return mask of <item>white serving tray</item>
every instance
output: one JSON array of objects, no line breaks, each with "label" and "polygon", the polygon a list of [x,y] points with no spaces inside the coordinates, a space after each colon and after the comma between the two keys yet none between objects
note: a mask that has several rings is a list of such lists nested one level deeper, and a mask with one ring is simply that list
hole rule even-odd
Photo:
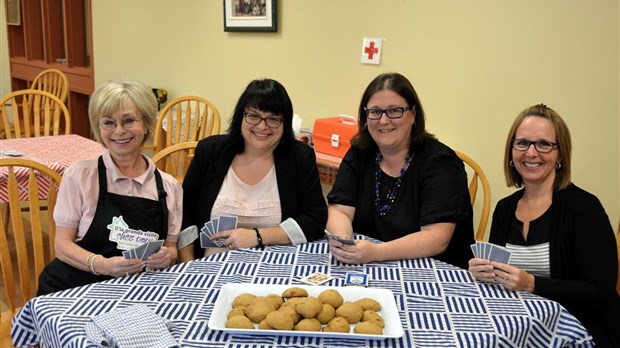
[{"label": "white serving tray", "polygon": [[[211,329],[224,331],[231,334],[302,336],[359,339],[367,339],[378,340],[401,337],[404,333],[392,291],[387,289],[367,288],[357,286],[341,287],[298,285],[271,285],[242,283],[238,284],[223,284],[207,326]],[[354,333],[352,324],[349,333],[272,330],[257,330],[259,325],[255,324],[256,330],[244,329],[232,329],[226,328],[227,315],[232,309],[232,303],[235,297],[243,293],[248,293],[258,296],[265,296],[271,294],[281,295],[283,291],[291,287],[298,287],[306,289],[309,295],[316,297],[322,292],[328,289],[338,290],[343,297],[345,301],[355,301],[365,297],[373,299],[380,303],[381,309],[378,313],[383,317],[385,324],[383,335],[358,334]]]}]

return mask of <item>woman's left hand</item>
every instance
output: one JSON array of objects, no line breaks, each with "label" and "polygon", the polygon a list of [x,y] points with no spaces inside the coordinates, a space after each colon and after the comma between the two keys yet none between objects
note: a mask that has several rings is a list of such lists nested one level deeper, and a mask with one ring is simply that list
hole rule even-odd
[{"label": "woman's left hand", "polygon": [[171,251],[168,247],[164,245],[160,249],[159,251],[155,253],[148,257],[146,261],[146,268],[152,270],[165,268],[171,265],[172,259]]},{"label": "woman's left hand", "polygon": [[223,238],[225,239],[223,243],[226,248],[233,249],[250,248],[258,245],[257,235],[253,229],[237,228],[237,229],[218,232],[212,235],[209,239],[214,240],[219,238]]},{"label": "woman's left hand", "polygon": [[345,244],[330,238],[329,241],[331,253],[338,261],[349,264],[361,264],[371,262],[375,260],[374,254],[378,246],[379,245],[365,240],[356,240],[355,245]]},{"label": "woman's left hand", "polygon": [[501,262],[491,261],[491,264],[494,268],[495,282],[501,284],[507,289],[515,291],[524,290],[524,291],[533,292],[534,288],[535,278],[534,276],[519,268]]}]

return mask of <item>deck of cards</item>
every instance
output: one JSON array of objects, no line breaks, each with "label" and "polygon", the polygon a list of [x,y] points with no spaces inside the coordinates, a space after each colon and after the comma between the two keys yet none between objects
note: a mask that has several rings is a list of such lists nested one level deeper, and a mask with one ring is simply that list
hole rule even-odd
[{"label": "deck of cards", "polygon": [[317,286],[329,281],[333,279],[334,277],[328,274],[327,274],[320,272],[315,272],[311,274],[300,279],[301,282],[304,283]]},{"label": "deck of cards", "polygon": [[505,248],[491,243],[478,242],[470,246],[472,250],[474,257],[479,258],[486,259],[490,260],[504,263],[509,264],[511,256],[511,252]]},{"label": "deck of cards", "polygon": [[366,287],[368,284],[368,275],[364,273],[354,272],[347,272],[346,274],[345,281],[345,285],[348,286],[361,286]]},{"label": "deck of cards", "polygon": [[333,234],[326,230],[324,230],[325,233],[328,239],[332,239],[340,242],[344,244],[353,245],[355,245],[355,240],[353,239],[346,239],[334,234]]},{"label": "deck of cards", "polygon": [[213,247],[222,247],[224,246],[222,237],[215,240],[211,240],[210,237],[216,233],[221,231],[232,230],[237,228],[237,224],[238,216],[230,216],[222,215],[217,218],[211,220],[205,223],[205,225],[201,228],[200,233],[200,240],[202,248]]},{"label": "deck of cards", "polygon": [[156,240],[154,241],[150,241],[136,248],[128,250],[124,250],[122,253],[125,259],[129,259],[138,258],[142,260],[147,260],[149,256],[159,251],[163,244],[165,240]]}]

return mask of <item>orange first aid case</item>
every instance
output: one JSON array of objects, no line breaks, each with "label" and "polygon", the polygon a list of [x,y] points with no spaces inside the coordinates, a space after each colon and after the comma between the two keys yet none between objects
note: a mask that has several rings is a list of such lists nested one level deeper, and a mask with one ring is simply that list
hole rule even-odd
[{"label": "orange first aid case", "polygon": [[350,141],[353,136],[357,133],[358,129],[356,119],[349,116],[338,116],[340,117],[335,117],[316,119],[313,130],[313,136],[315,151],[326,154],[343,158],[344,156],[351,146]]}]

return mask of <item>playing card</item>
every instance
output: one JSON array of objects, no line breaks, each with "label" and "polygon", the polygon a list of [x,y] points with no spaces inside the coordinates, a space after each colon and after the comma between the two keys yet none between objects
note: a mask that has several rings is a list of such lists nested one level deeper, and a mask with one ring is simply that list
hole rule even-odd
[{"label": "playing card", "polygon": [[334,278],[333,276],[320,272],[315,272],[311,274],[300,279],[302,280],[299,281],[312,285],[320,285],[324,283],[329,281]]},{"label": "playing card", "polygon": [[218,232],[223,231],[233,230],[238,227],[237,226],[237,218],[238,217],[234,216],[221,215],[218,220],[219,220],[219,224],[217,226],[217,230]]},{"label": "playing card", "polygon": [[201,246],[202,248],[213,247],[218,247],[218,245],[212,241],[206,233],[200,233],[200,238]]},{"label": "playing card", "polygon": [[154,241],[150,241],[146,244],[146,248],[141,258],[143,260],[147,260],[149,256],[150,256],[160,250],[164,242],[164,240],[158,240]]},{"label": "playing card", "polygon": [[133,250],[134,254],[132,256],[137,259],[142,259],[142,256],[146,250],[146,247],[147,243],[145,243],[134,249]]},{"label": "playing card", "polygon": [[476,245],[478,244],[474,243],[476,244],[471,244],[470,247],[472,251],[472,253],[474,257],[475,258],[479,257],[477,256],[477,252]]},{"label": "playing card", "polygon": [[206,223],[205,224],[205,229],[206,229],[205,233],[209,236],[213,235],[215,232],[216,231],[214,227],[213,226],[213,220],[211,220]]},{"label": "playing card", "polygon": [[492,248],[489,259],[491,260],[508,264],[510,262],[511,252],[504,248],[500,246],[494,245],[492,245]]},{"label": "playing card", "polygon": [[340,242],[344,244],[353,245],[355,245],[355,240],[351,239],[346,239],[334,234],[333,234],[326,230],[324,230],[325,233],[327,237],[335,240]]},{"label": "playing card", "polygon": [[131,251],[133,250],[124,250],[122,253],[123,257],[126,259],[130,259],[132,258]]}]

